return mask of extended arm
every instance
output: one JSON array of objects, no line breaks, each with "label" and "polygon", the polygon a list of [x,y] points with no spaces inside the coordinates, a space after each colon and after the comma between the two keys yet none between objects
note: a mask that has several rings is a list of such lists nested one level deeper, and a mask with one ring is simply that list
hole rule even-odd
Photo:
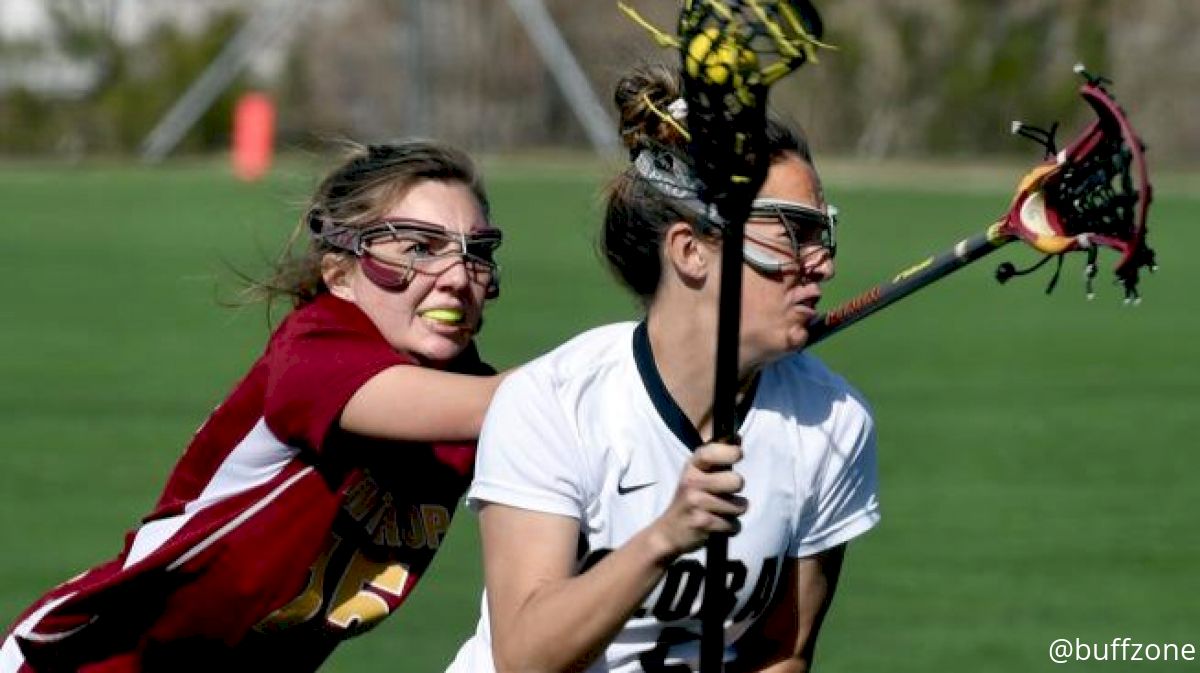
[{"label": "extended arm", "polygon": [[472,440],[478,437],[485,413],[495,391],[505,375],[477,376],[453,373],[411,365],[397,365],[384,370],[370,379],[356,391],[342,411],[339,425],[342,429],[365,436],[410,441],[443,441]]}]

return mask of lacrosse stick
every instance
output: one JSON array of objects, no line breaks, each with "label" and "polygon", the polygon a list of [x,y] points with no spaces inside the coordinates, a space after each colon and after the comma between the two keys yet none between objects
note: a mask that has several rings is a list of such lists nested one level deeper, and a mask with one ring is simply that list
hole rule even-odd
[{"label": "lacrosse stick", "polygon": [[[624,3],[618,4],[632,19],[650,31],[660,45],[680,51],[691,168],[698,183],[700,229],[718,231],[722,239],[722,256],[713,416],[715,440],[737,443],[736,395],[738,386],[738,351],[744,223],[769,167],[766,144],[767,99],[770,86],[808,61],[813,61],[823,29],[818,13],[807,0],[683,0],[676,38],[653,27]],[[724,668],[724,621],[732,602],[726,592],[727,536],[714,534],[707,542],[705,589],[701,611],[700,665],[702,673],[718,673]]]},{"label": "lacrosse stick", "polygon": [[[1055,148],[1056,123],[1049,131],[1014,122],[1012,132],[1039,142],[1046,150],[1046,160],[1023,177],[1008,211],[982,233],[959,242],[951,249],[926,259],[813,320],[808,327],[810,347],[920,289],[1014,241],[1023,241],[1046,256],[1030,269],[1018,270],[1008,261],[997,267],[996,276],[1000,283],[1035,270],[1054,257],[1060,271],[1064,254],[1086,252],[1085,281],[1089,300],[1094,296],[1093,285],[1099,248],[1108,247],[1122,255],[1114,268],[1115,281],[1123,287],[1126,304],[1139,303],[1138,285],[1141,269],[1156,270],[1154,252],[1146,245],[1146,219],[1152,193],[1142,144],[1124,113],[1105,87],[1106,79],[1088,73],[1081,64],[1074,68],[1085,80],[1078,92],[1096,114],[1096,119],[1061,152]],[[1053,291],[1060,272],[1056,270],[1045,292]]]}]

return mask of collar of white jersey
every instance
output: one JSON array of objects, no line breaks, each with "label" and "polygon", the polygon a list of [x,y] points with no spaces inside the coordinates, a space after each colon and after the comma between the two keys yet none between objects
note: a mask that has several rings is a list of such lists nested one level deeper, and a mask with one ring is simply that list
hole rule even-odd
[{"label": "collar of white jersey", "polygon": [[[633,333],[632,346],[634,359],[643,385],[662,421],[688,450],[693,451],[704,443],[697,430],[670,394],[656,366],[648,333],[647,321],[643,320],[636,327]],[[760,375],[756,373],[738,405],[736,426],[740,426],[752,407],[758,388]]]}]

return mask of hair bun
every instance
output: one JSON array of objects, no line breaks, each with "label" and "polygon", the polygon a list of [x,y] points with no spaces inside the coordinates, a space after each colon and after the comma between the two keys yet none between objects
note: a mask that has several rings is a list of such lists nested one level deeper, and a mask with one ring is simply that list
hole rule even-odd
[{"label": "hair bun", "polygon": [[619,131],[623,145],[634,155],[642,148],[648,145],[682,146],[686,141],[678,128],[663,117],[670,115],[669,107],[681,96],[682,87],[677,74],[666,66],[657,64],[637,67],[619,81],[614,91],[614,103],[620,115]]}]

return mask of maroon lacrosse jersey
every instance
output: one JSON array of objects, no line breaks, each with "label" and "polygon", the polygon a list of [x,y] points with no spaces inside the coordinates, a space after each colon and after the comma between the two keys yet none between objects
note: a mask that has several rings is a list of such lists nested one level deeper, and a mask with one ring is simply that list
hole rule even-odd
[{"label": "maroon lacrosse jersey", "polygon": [[[0,651],[0,671],[68,671],[315,670],[339,641],[371,629],[404,602],[441,544],[473,468],[475,443],[407,443],[367,439],[341,430],[336,420],[353,393],[381,370],[413,361],[394,350],[357,306],[325,294],[291,314],[274,333],[263,356],[197,432],[172,475],[153,513],[128,535],[121,555],[54,589],[18,619]],[[464,373],[491,374],[471,346],[450,368]]]}]

